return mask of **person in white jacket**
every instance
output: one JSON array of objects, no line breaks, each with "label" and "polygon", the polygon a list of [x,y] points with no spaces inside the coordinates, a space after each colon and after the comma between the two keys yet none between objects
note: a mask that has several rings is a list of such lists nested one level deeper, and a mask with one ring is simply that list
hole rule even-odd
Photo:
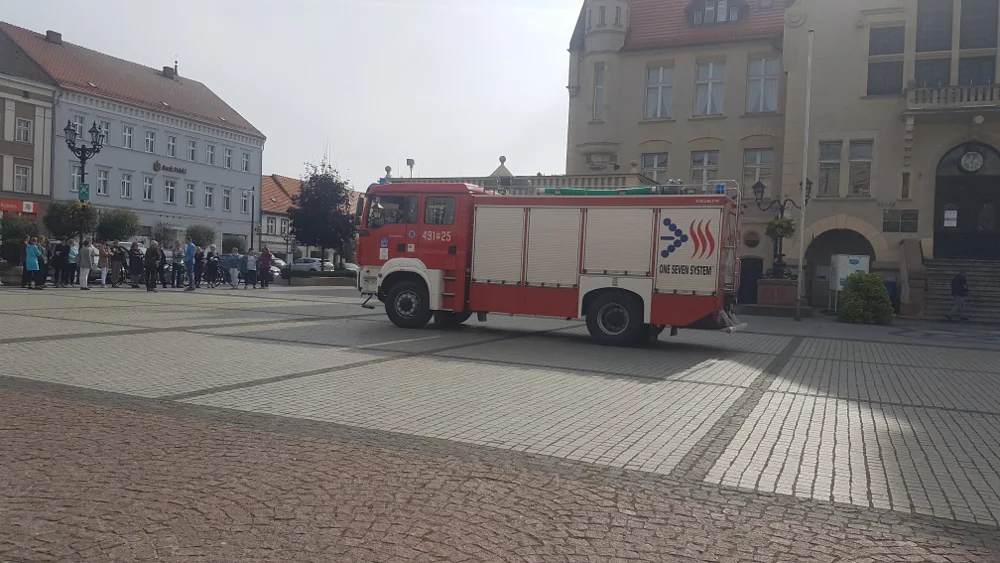
[{"label": "person in white jacket", "polygon": [[96,254],[96,250],[91,244],[90,239],[85,239],[80,250],[77,258],[77,262],[79,267],[79,284],[81,290],[89,290],[88,283],[88,279],[90,272],[94,265]]}]

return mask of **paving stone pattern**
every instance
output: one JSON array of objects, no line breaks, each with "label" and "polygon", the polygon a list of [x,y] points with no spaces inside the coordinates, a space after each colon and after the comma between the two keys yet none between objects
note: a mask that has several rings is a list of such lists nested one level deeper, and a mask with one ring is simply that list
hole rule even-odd
[{"label": "paving stone pattern", "polygon": [[595,346],[580,322],[501,317],[451,330],[400,331],[347,293],[296,291],[242,292],[0,291],[0,561],[204,560],[222,561],[1000,561],[1000,353],[981,329],[858,328],[819,322],[760,321],[772,334],[685,331],[654,346],[626,351]]}]

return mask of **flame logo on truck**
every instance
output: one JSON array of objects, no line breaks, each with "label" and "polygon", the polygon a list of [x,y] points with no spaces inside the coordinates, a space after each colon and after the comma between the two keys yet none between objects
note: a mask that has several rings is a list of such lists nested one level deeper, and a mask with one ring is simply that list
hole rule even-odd
[{"label": "flame logo on truck", "polygon": [[711,220],[706,221],[702,220],[700,221],[692,221],[689,231],[695,247],[692,256],[695,259],[704,259],[711,258],[715,250],[716,242],[710,228]]}]

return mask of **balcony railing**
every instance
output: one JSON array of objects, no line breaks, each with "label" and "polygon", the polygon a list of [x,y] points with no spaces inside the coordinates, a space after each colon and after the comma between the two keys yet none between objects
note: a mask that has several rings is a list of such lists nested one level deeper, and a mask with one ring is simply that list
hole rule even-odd
[{"label": "balcony railing", "polygon": [[912,88],[907,91],[907,110],[912,111],[953,111],[990,108],[1000,109],[1000,85],[983,85],[979,86],[953,86],[938,88]]}]

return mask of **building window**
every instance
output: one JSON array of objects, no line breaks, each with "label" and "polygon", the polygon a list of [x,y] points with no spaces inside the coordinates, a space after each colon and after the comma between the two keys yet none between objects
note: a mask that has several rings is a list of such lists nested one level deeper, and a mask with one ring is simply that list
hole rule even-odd
[{"label": "building window", "polygon": [[615,8],[615,25],[617,26],[621,26],[623,22],[622,23],[623,12],[622,8],[620,6]]},{"label": "building window", "polygon": [[214,155],[215,157],[215,149],[214,145],[206,145],[206,163],[210,165],[215,165]]},{"label": "building window", "polygon": [[778,83],[780,71],[780,61],[775,58],[763,58],[749,60],[747,91],[747,113],[761,113],[776,112],[778,108]]},{"label": "building window", "polygon": [[250,154],[246,152],[242,152],[242,171],[246,172],[250,172]]},{"label": "building window", "polygon": [[223,211],[227,211],[227,212],[231,211],[231,189],[226,187],[223,191]]},{"label": "building window", "polygon": [[910,182],[911,178],[909,172],[902,173],[901,190],[901,199],[910,199]]},{"label": "building window", "polygon": [[950,59],[932,59],[928,60],[917,60],[915,66],[915,71],[914,80],[918,88],[942,88],[950,85],[951,62]]},{"label": "building window", "polygon": [[97,195],[104,196],[108,196],[109,186],[109,170],[98,170],[98,179],[96,191]]},{"label": "building window", "polygon": [[190,140],[188,142],[188,160],[194,162],[196,159],[196,152],[197,146],[196,141]]},{"label": "building window", "polygon": [[670,117],[673,98],[672,84],[673,80],[673,67],[667,67],[647,68],[646,85],[646,96],[645,119],[665,119]]},{"label": "building window", "polygon": [[271,235],[275,235],[276,226],[276,222],[274,217],[268,217],[266,220],[266,234]]},{"label": "building window", "polygon": [[995,84],[995,80],[996,56],[983,56],[979,57],[964,57],[959,60],[959,85],[991,85]]},{"label": "building window", "polygon": [[740,11],[740,0],[700,0],[695,3],[691,13],[692,23],[695,25],[709,25],[717,23],[723,23],[728,21],[735,22],[739,20],[741,16]]},{"label": "building window", "polygon": [[82,183],[82,173],[80,165],[73,165],[71,170],[71,182],[70,191],[76,193],[80,184]]},{"label": "building window", "polygon": [[145,153],[155,153],[155,132],[147,131],[145,135]]},{"label": "building window", "polygon": [[133,149],[133,127],[129,125],[123,125],[123,132],[122,147],[128,149]]},{"label": "building window", "polygon": [[698,151],[692,153],[692,184],[697,185],[707,185],[717,178],[719,155],[719,151]]},{"label": "building window", "polygon": [[751,198],[753,194],[752,187],[759,181],[766,187],[765,194],[769,194],[772,183],[772,174],[774,158],[774,153],[773,149],[749,149],[744,151],[743,185],[744,193]]},{"label": "building window", "polygon": [[658,182],[667,180],[668,153],[650,153],[642,155],[642,172],[644,176]]},{"label": "building window", "polygon": [[599,9],[599,17],[598,26],[602,26],[606,25],[606,7],[604,6],[600,6]]},{"label": "building window", "polygon": [[249,194],[245,189],[241,193],[241,213],[249,213]]},{"label": "building window", "polygon": [[884,62],[869,62],[868,67],[868,74],[867,95],[871,96],[886,95],[899,95],[902,93],[903,73],[903,60],[898,61]]},{"label": "building window", "polygon": [[284,218],[283,217],[280,221],[280,233],[281,235],[285,235],[288,233],[289,221],[288,219]]},{"label": "building window", "polygon": [[131,189],[132,175],[126,173],[122,174],[121,189],[120,196],[124,199],[131,199]]},{"label": "building window", "polygon": [[834,142],[826,142],[820,143],[820,151],[818,197],[839,197],[840,193],[840,178],[842,145],[842,141],[836,141]]},{"label": "building window", "polygon": [[963,0],[961,6],[960,49],[977,49],[982,48],[997,49],[998,17],[998,0]]},{"label": "building window", "polygon": [[849,191],[848,195],[852,197],[869,197],[871,193],[871,186],[873,151],[873,142],[869,141],[850,142],[849,169]]},{"label": "building window", "polygon": [[195,184],[189,182],[186,186],[186,205],[190,207],[195,207]]},{"label": "building window", "polygon": [[106,144],[111,144],[110,130],[111,132],[111,125],[110,121],[102,120],[100,124],[99,128],[101,132],[103,142]]},{"label": "building window", "polygon": [[176,204],[176,181],[170,180],[166,180],[164,186],[165,188],[164,201],[169,204]]},{"label": "building window", "polygon": [[15,141],[19,142],[28,143],[32,143],[32,121],[30,120],[18,118],[16,120],[15,137]]},{"label": "building window", "polygon": [[869,56],[892,55],[900,55],[904,53],[905,35],[905,26],[893,26],[891,27],[872,27],[869,36]]},{"label": "building window", "polygon": [[953,0],[918,0],[917,15],[916,46],[916,52],[951,51],[952,44]]},{"label": "building window", "polygon": [[73,120],[73,124],[77,134],[77,137],[80,138],[84,137],[84,134],[86,130],[85,122],[85,118],[82,116],[76,115]]},{"label": "building window", "polygon": [[167,136],[167,155],[171,157],[176,157],[176,136]]},{"label": "building window", "polygon": [[593,110],[592,117],[594,121],[601,120],[603,116],[604,100],[604,91],[605,67],[603,63],[599,63],[594,66],[593,99]]},{"label": "building window", "polygon": [[424,223],[428,225],[450,225],[454,224],[455,218],[455,198],[451,197],[428,197],[425,202]]},{"label": "building window", "polygon": [[224,149],[224,167],[228,169],[232,169],[232,149]]},{"label": "building window", "polygon": [[759,234],[752,232],[748,232],[744,237],[743,241],[745,246],[752,249],[758,247],[761,241]]},{"label": "building window", "polygon": [[905,210],[885,209],[883,212],[883,232],[890,233],[914,233],[918,232],[918,228],[919,210]]},{"label": "building window", "polygon": [[206,209],[212,209],[214,204],[214,187],[206,186],[205,191],[205,196],[204,205]]},{"label": "building window", "polygon": [[710,62],[697,64],[697,78],[695,115],[722,115],[724,106],[724,84],[725,64],[721,62]]},{"label": "building window", "polygon": [[153,201],[154,182],[154,178],[149,176],[144,176],[143,181],[143,201]]},{"label": "building window", "polygon": [[592,27],[592,10],[588,9],[586,13],[586,28],[589,29]]},{"label": "building window", "polygon": [[30,193],[31,179],[31,168],[26,166],[20,166],[14,165],[14,184],[13,188],[15,192],[26,193]]}]

